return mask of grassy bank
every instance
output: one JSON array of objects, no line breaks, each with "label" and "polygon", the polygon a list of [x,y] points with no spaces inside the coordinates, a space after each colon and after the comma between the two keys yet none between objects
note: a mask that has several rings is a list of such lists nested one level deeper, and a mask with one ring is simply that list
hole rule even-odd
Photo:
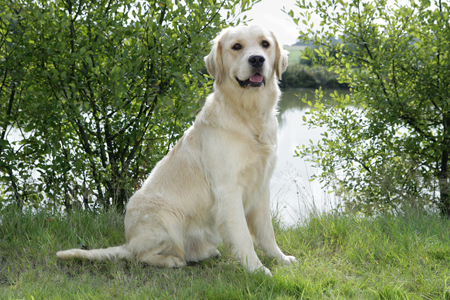
[{"label": "grassy bank", "polygon": [[411,215],[397,218],[383,217],[369,219],[352,216],[324,215],[312,217],[303,224],[293,228],[283,229],[276,224],[277,238],[280,247],[284,252],[299,257],[300,263],[292,267],[283,267],[263,257],[263,263],[271,269],[274,276],[270,279],[260,275],[252,276],[246,273],[231,255],[227,247],[221,246],[222,257],[208,260],[179,269],[161,269],[130,261],[91,262],[87,261],[58,261],[54,255],[57,250],[75,247],[98,248],[124,243],[123,218],[113,213],[102,214],[76,213],[64,218],[50,213],[21,214],[16,211],[7,211],[1,216],[0,235],[0,299],[7,299],[175,299],[415,299],[450,299],[450,222],[433,215]]},{"label": "grassy bank", "polygon": [[327,70],[326,66],[310,66],[310,62],[306,59],[302,59],[302,53],[307,46],[285,46],[284,48],[289,51],[289,61],[287,70],[282,74],[281,87],[286,89],[299,88],[305,88],[316,89],[320,87],[327,89],[348,89],[348,84],[339,83],[337,79],[337,75],[333,72]]}]

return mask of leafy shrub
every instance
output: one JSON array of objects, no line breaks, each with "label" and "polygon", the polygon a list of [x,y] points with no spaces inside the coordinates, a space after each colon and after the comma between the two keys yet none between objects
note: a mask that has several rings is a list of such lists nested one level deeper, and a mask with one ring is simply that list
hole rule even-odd
[{"label": "leafy shrub", "polygon": [[[298,149],[298,154],[309,158],[323,169],[318,177],[327,185],[337,187],[347,204],[358,204],[361,210],[370,213],[382,210],[402,210],[407,202],[417,206],[438,208],[443,215],[450,217],[450,174],[449,170],[450,134],[450,32],[449,20],[450,8],[447,2],[422,0],[388,5],[385,0],[363,1],[348,1],[327,0],[300,4],[302,20],[314,20],[311,15],[316,14],[322,19],[323,30],[314,31],[310,28],[300,34],[311,37],[320,48],[308,57],[317,64],[316,54],[338,74],[338,80],[348,84],[352,93],[351,97],[335,94],[333,104],[323,101],[321,91],[317,92],[317,101],[307,122],[312,126],[326,126],[331,133],[326,132],[319,143]],[[330,39],[338,35],[342,42],[333,44]]]},{"label": "leafy shrub", "polygon": [[[228,19],[232,19],[237,11],[235,7],[247,10],[253,2],[247,0],[195,1],[67,0],[7,0],[0,2],[0,145],[0,204],[65,206],[68,210],[74,205],[110,207],[112,205],[121,210],[132,192],[139,186],[154,166],[179,138],[181,133],[192,123],[200,101],[209,90],[208,78],[199,72],[204,65],[203,58],[209,50],[209,43],[224,25],[220,10],[228,9]],[[11,135],[19,136],[19,141],[13,141]]]}]

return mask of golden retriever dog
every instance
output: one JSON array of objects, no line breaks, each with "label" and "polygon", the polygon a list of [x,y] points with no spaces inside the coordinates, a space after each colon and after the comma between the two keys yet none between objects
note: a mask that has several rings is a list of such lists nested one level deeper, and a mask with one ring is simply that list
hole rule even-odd
[{"label": "golden retriever dog", "polygon": [[276,108],[280,95],[278,80],[287,67],[287,52],[281,47],[272,33],[256,26],[243,26],[223,30],[213,43],[211,52],[205,59],[208,71],[215,80],[213,93],[209,95],[204,106],[193,124],[170,152],[157,164],[144,184],[128,201],[125,219],[126,244],[121,246],[92,250],[75,249],[57,252],[60,259],[81,258],[96,260],[115,258],[136,258],[142,262],[161,267],[183,267],[188,262],[195,262],[220,255],[217,246],[223,240],[227,242],[243,266],[251,272],[262,271],[271,276],[270,270],[263,266],[255,251],[253,241],[268,256],[276,259],[283,264],[293,264],[297,258],[283,254],[277,245],[271,220],[269,184],[276,162],[277,129]]}]

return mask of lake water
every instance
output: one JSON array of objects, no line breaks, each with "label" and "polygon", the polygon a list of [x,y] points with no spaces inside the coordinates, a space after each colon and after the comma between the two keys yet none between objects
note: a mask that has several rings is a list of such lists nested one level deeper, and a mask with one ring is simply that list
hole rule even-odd
[{"label": "lake water", "polygon": [[[312,164],[299,157],[294,157],[295,153],[296,147],[303,144],[308,145],[311,139],[315,144],[321,138],[321,134],[326,130],[322,128],[307,129],[308,127],[302,119],[305,114],[311,108],[300,100],[308,93],[307,99],[313,101],[314,99],[314,90],[298,89],[300,90],[288,90],[283,92],[282,99],[279,105],[279,113],[278,120],[279,124],[278,133],[278,146],[277,150],[278,160],[277,164],[271,184],[271,203],[273,212],[278,215],[285,224],[292,225],[308,216],[312,212],[318,212],[329,211],[337,206],[337,201],[335,196],[321,187],[317,180],[311,182],[310,177],[320,171],[310,165]],[[325,91],[323,97],[327,97],[331,91]]]}]

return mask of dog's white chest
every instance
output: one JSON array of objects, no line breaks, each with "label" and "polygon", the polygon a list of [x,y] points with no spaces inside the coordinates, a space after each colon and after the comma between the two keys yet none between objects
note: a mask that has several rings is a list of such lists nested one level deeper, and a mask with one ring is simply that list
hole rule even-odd
[{"label": "dog's white chest", "polygon": [[268,189],[270,183],[270,179],[276,163],[276,129],[274,130],[266,131],[258,135],[254,135],[254,139],[248,145],[248,150],[250,150],[243,159],[243,167],[241,171],[238,175],[238,182],[243,191],[243,204],[246,209],[254,204],[253,200],[260,198],[254,196],[257,195]]}]

